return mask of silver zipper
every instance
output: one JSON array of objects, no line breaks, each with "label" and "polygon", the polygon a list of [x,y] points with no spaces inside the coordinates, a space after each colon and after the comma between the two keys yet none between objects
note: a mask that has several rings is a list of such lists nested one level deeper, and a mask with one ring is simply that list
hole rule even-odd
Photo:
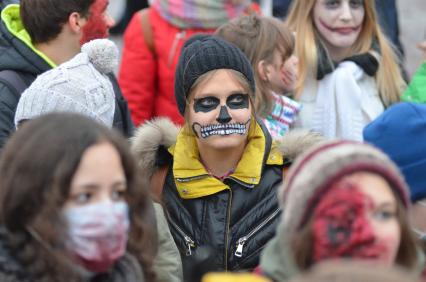
[{"label": "silver zipper", "polygon": [[175,37],[170,50],[168,60],[168,67],[171,67],[173,62],[173,60],[177,52],[178,45],[179,41],[185,39],[186,33],[186,31],[184,30],[175,34]]},{"label": "silver zipper", "polygon": [[253,188],[257,185],[253,184],[248,184],[244,182],[243,182],[238,179],[234,177],[229,177],[227,178],[231,179],[241,185],[248,188]]},{"label": "silver zipper", "polygon": [[185,178],[176,178],[176,181],[184,183],[187,182],[194,180],[196,180],[204,178],[210,175],[206,174],[203,174],[201,175]]},{"label": "silver zipper", "polygon": [[279,213],[281,209],[279,208],[276,210],[262,222],[249,233],[245,236],[242,237],[238,239],[237,244],[237,248],[235,252],[235,256],[240,257],[242,257],[243,249],[244,245],[249,238],[251,237],[261,229]]},{"label": "silver zipper", "polygon": [[191,256],[192,254],[192,249],[195,248],[195,242],[187,235],[186,234],[177,224],[172,221],[170,217],[169,216],[169,221],[178,231],[181,234],[185,241],[186,247],[187,245],[186,256]]}]

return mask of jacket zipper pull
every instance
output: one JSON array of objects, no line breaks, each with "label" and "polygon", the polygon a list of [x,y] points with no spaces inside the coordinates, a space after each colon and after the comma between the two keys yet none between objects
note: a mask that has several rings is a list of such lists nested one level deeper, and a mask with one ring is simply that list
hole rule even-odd
[{"label": "jacket zipper pull", "polygon": [[242,257],[243,247],[247,239],[246,237],[243,237],[239,239],[237,243],[238,244],[237,248],[235,252],[235,256],[240,257]]},{"label": "jacket zipper pull", "polygon": [[187,236],[184,237],[187,247],[186,254],[186,256],[191,256],[192,254],[192,248],[195,247],[195,243]]},{"label": "jacket zipper pull", "polygon": [[185,39],[186,33],[186,32],[187,31],[183,30],[177,33],[176,32],[175,38],[173,42],[169,53],[168,62],[168,66],[171,67],[173,63],[173,60],[177,51],[179,41]]}]

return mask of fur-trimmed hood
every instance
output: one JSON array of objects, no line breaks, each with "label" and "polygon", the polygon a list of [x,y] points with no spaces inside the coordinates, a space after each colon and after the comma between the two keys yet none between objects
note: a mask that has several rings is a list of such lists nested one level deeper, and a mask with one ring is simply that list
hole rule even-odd
[{"label": "fur-trimmed hood", "polygon": [[174,144],[176,142],[177,136],[181,128],[179,125],[175,124],[168,118],[155,118],[146,122],[136,129],[134,136],[130,139],[131,143],[131,150],[136,159],[138,164],[144,175],[150,178],[157,167],[156,161],[160,147],[167,148]]},{"label": "fur-trimmed hood", "polygon": [[[149,178],[157,168],[157,158],[160,150],[171,146],[175,143],[181,127],[175,124],[170,120],[166,118],[157,118],[145,123],[136,129],[134,137],[131,138],[131,150],[136,159],[139,166],[142,170],[144,175]],[[313,145],[323,140],[323,137],[319,134],[303,129],[295,129],[278,139],[274,140],[279,150],[286,159],[291,162],[300,154],[311,147]]]}]

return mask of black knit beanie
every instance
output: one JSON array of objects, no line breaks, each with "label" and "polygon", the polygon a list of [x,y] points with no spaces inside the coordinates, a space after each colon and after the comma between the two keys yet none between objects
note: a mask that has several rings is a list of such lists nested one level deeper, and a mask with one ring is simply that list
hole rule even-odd
[{"label": "black knit beanie", "polygon": [[247,79],[254,96],[255,92],[255,82],[251,65],[244,53],[234,45],[219,38],[211,35],[198,34],[189,38],[183,47],[176,70],[175,77],[175,96],[178,108],[183,117],[186,105],[186,100],[193,84],[200,76],[212,70],[219,69],[232,69],[243,74]]}]

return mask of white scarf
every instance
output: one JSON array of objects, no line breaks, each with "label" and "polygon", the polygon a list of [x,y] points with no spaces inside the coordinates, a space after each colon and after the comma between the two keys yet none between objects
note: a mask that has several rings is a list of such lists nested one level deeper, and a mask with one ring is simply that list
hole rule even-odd
[{"label": "white scarf", "polygon": [[[375,80],[371,77],[368,77],[358,65],[350,61],[344,61],[331,73],[326,75],[323,79],[318,82],[318,89],[316,97],[316,102],[314,114],[313,129],[322,134],[327,138],[340,138],[350,140],[362,141],[362,131],[365,125],[378,116],[384,109],[378,97],[377,92],[372,94],[371,92],[361,88],[359,83],[363,80]],[[372,86],[376,88],[375,83]]]}]

